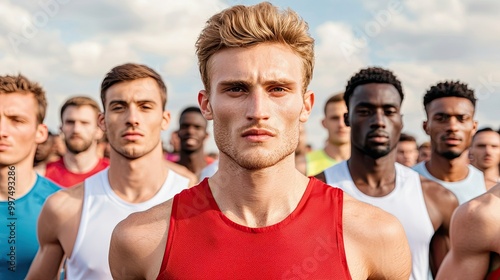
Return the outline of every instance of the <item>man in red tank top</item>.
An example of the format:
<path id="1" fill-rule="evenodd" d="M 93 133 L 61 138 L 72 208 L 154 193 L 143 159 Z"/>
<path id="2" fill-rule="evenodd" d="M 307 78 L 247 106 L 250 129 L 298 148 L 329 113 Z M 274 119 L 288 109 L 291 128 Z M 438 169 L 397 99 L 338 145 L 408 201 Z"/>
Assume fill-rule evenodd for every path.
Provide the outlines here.
<path id="1" fill-rule="evenodd" d="M 181 193 L 169 201 L 144 212 L 131 215 L 116 227 L 112 237 L 109 259 L 113 279 L 369 279 L 409 279 L 411 266 L 409 247 L 402 227 L 393 216 L 379 209 L 355 200 L 338 189 L 329 187 L 316 179 L 306 177 L 295 168 L 294 152 L 298 144 L 300 124 L 308 120 L 314 101 L 314 93 L 307 88 L 312 76 L 314 56 L 313 49 L 314 40 L 308 34 L 307 24 L 292 10 L 282 11 L 266 2 L 253 6 L 234 6 L 215 15 L 208 21 L 196 44 L 200 70 L 205 89 L 198 93 L 199 106 L 205 118 L 213 121 L 215 141 L 220 151 L 219 168 L 215 175 L 189 190 Z"/>
<path id="2" fill-rule="evenodd" d="M 102 138 L 103 132 L 98 126 L 97 122 L 99 113 L 101 113 L 101 109 L 96 101 L 86 96 L 76 96 L 68 99 L 61 108 L 61 130 L 63 134 L 67 152 L 58 161 L 52 162 L 47 164 L 44 176 L 59 185 L 66 188 L 71 187 L 82 182 L 87 178 L 99 172 L 109 166 L 109 160 L 105 158 L 99 158 L 97 151 L 97 141 Z"/>

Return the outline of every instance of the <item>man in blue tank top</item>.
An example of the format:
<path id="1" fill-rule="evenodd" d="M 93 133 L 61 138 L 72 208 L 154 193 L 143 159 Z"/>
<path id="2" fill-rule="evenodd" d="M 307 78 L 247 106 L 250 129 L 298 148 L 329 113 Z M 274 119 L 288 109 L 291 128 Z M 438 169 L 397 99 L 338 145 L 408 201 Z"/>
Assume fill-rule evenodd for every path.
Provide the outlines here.
<path id="1" fill-rule="evenodd" d="M 45 115 L 46 105 L 45 92 L 38 84 L 30 81 L 20 74 L 16 76 L 0 76 L 0 214 L 2 225 L 0 229 L 0 279 L 24 279 L 39 247 L 36 235 L 37 227 L 37 220 L 43 204 L 48 196 L 60 189 L 58 186 L 44 178 L 37 175 L 33 168 L 33 163 L 37 145 L 44 142 L 49 134 L 47 128 L 43 121 Z"/>

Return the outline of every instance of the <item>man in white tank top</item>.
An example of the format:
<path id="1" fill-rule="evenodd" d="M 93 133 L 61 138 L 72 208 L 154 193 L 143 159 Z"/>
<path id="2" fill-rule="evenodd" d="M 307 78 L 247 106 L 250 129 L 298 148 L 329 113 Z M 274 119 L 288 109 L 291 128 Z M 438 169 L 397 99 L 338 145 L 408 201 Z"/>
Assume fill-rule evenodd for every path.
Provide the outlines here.
<path id="1" fill-rule="evenodd" d="M 30 269 L 27 279 L 43 278 L 52 279 L 56 277 L 63 257 L 67 257 L 67 279 L 111 279 L 108 261 L 108 255 L 111 236 L 114 227 L 131 213 L 146 210 L 171 198 L 177 193 L 186 188 L 193 182 L 171 170 L 170 165 L 163 158 L 160 132 L 168 127 L 171 114 L 165 110 L 166 100 L 166 88 L 159 74 L 145 65 L 125 64 L 113 68 L 105 77 L 101 86 L 101 96 L 104 112 L 99 115 L 98 124 L 107 135 L 111 147 L 109 168 L 89 178 L 83 183 L 74 187 L 57 193 L 49 198 L 43 207 L 38 223 L 38 238 L 40 242 L 40 249 Z"/>
<path id="2" fill-rule="evenodd" d="M 348 107 L 346 121 L 351 128 L 351 158 L 327 169 L 316 177 L 331 185 L 339 187 L 358 200 L 374 205 L 396 216 L 404 227 L 409 243 L 412 256 L 412 270 L 411 279 L 428 279 L 430 270 L 435 274 L 448 249 L 433 248 L 433 243 L 442 244 L 439 240 L 445 240 L 448 236 L 449 226 L 452 214 L 458 203 L 454 195 L 448 190 L 436 183 L 419 176 L 416 172 L 396 162 L 396 149 L 403 125 L 400 111 L 402 102 L 404 96 L 400 82 L 391 71 L 376 67 L 371 67 L 360 71 L 351 78 L 347 85 L 344 98 Z"/>
<path id="3" fill-rule="evenodd" d="M 427 119 L 423 124 L 424 131 L 430 136 L 431 144 L 431 157 L 429 161 L 421 162 L 412 168 L 423 176 L 440 184 L 453 192 L 461 204 L 486 192 L 486 186 L 483 173 L 469 164 L 467 149 L 469 148 L 474 134 L 477 128 L 477 122 L 473 119 L 475 111 L 475 104 L 476 100 L 473 90 L 463 83 L 446 81 L 431 87 L 424 96 L 424 106 L 426 111 Z"/>

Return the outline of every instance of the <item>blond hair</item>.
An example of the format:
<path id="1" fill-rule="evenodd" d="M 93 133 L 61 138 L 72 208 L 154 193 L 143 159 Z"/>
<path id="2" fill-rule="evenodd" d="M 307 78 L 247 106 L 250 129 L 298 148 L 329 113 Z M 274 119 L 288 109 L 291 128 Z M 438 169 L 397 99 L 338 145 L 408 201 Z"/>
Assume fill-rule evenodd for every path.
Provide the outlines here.
<path id="1" fill-rule="evenodd" d="M 19 74 L 16 76 L 12 76 L 8 75 L 4 76 L 0 76 L 0 94 L 3 93 L 7 94 L 10 93 L 18 93 L 33 94 L 38 106 L 37 115 L 37 120 L 38 124 L 42 124 L 45 117 L 47 103 L 44 89 L 38 83 L 28 80 L 24 75 Z"/>
<path id="2" fill-rule="evenodd" d="M 267 1 L 253 6 L 247 6 L 239 5 L 228 8 L 210 18 L 199 36 L 195 46 L 199 64 L 199 69 L 205 89 L 209 92 L 210 90 L 209 67 L 208 63 L 211 56 L 219 51 L 227 48 L 250 47 L 262 43 L 278 43 L 286 45 L 298 55 L 300 56 L 303 62 L 303 87 L 305 92 L 312 78 L 314 65 L 314 39 L 308 34 L 308 24 L 295 12 L 290 9 L 280 10 Z"/>

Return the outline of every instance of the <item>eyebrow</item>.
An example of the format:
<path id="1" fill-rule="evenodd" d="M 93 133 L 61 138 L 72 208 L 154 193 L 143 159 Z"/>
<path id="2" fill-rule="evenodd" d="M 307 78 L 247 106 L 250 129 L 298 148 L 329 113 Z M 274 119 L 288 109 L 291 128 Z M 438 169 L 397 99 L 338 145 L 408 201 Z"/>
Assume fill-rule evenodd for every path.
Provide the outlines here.
<path id="1" fill-rule="evenodd" d="M 362 102 L 355 104 L 355 107 L 367 107 L 372 108 L 379 107 L 378 105 L 374 105 L 373 103 L 365 102 Z M 396 107 L 394 108 L 400 107 L 400 104 L 396 103 L 383 103 L 381 107 Z"/>
<path id="2" fill-rule="evenodd" d="M 242 86 L 249 87 L 250 83 L 243 80 L 226 80 L 219 83 L 218 86 Z M 288 79 L 272 79 L 274 80 L 267 81 L 263 84 L 266 85 L 282 85 L 299 84 L 296 81 Z"/>
<path id="3" fill-rule="evenodd" d="M 128 102 L 124 100 L 113 100 L 109 102 L 108 106 L 114 105 L 117 104 L 122 105 L 126 105 L 130 102 Z M 131 103 L 135 103 L 140 104 L 147 103 L 155 104 L 157 103 L 153 100 L 149 99 L 145 99 L 141 100 L 138 100 Z"/>

